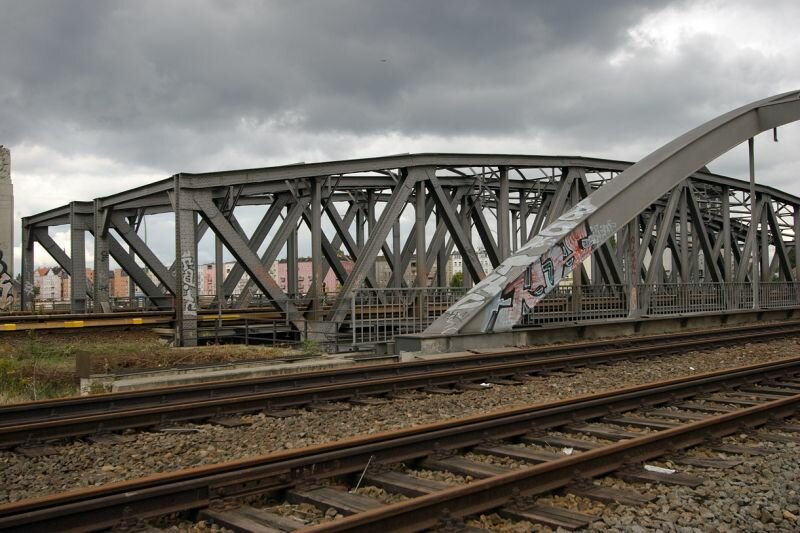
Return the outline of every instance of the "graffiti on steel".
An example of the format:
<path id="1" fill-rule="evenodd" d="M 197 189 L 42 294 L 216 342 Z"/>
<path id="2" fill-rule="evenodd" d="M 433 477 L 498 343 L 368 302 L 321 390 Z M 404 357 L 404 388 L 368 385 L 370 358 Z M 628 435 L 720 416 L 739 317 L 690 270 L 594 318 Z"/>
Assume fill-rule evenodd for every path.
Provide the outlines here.
<path id="1" fill-rule="evenodd" d="M 182 279 L 183 313 L 184 317 L 197 317 L 197 304 L 195 298 L 196 289 L 195 268 L 195 263 L 194 258 L 191 252 L 184 252 L 181 257 Z"/>
<path id="2" fill-rule="evenodd" d="M 5 310 L 9 310 L 12 308 L 14 301 L 12 279 L 8 271 L 8 267 L 3 259 L 3 253 L 0 249 L 0 309 Z"/>
<path id="3" fill-rule="evenodd" d="M 588 225 L 582 224 L 574 230 L 564 239 L 526 267 L 522 274 L 506 285 L 501 293 L 497 295 L 489 307 L 492 310 L 485 328 L 486 332 L 508 330 L 518 323 L 525 314 L 565 277 L 585 259 L 591 255 L 594 245 Z"/>
<path id="4" fill-rule="evenodd" d="M 598 240 L 593 234 L 594 228 L 587 225 L 589 216 L 596 210 L 590 198 L 585 198 L 541 231 L 489 274 L 469 292 L 439 317 L 427 331 L 447 335 L 459 333 L 467 322 L 473 323 L 477 329 L 484 332 L 510 330 L 522 315 L 524 302 L 527 310 L 540 300 L 568 273 L 590 255 Z M 526 276 L 530 281 L 531 289 L 524 289 Z"/>

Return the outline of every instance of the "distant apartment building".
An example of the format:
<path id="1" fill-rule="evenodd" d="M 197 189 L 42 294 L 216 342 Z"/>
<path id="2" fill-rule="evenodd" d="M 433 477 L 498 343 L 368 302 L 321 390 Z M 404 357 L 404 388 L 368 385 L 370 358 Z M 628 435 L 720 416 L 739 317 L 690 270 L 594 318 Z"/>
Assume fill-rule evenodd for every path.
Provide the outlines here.
<path id="1" fill-rule="evenodd" d="M 109 281 L 109 291 L 110 297 L 117 298 L 126 298 L 130 296 L 130 278 L 126 272 L 120 268 L 118 268 L 110 272 Z"/>
<path id="2" fill-rule="evenodd" d="M 451 279 L 453 274 L 460 272 L 466 276 L 468 273 L 463 264 L 463 259 L 459 251 L 455 251 L 451 254 L 449 262 L 450 271 L 448 279 Z M 475 251 L 482 268 L 485 273 L 490 273 L 493 269 L 491 261 L 488 254 L 485 249 L 482 248 Z"/>
<path id="3" fill-rule="evenodd" d="M 58 267 L 39 267 L 34 272 L 34 287 L 38 288 L 38 292 L 37 299 L 43 301 L 60 301 L 62 298 L 62 279 L 60 275 L 61 269 Z"/>
<path id="4" fill-rule="evenodd" d="M 298 260 L 297 266 L 297 277 L 298 291 L 299 295 L 304 295 L 308 293 L 311 287 L 312 279 L 312 261 L 306 258 Z M 283 259 L 273 264 L 273 268 L 275 273 L 273 276 L 281 289 L 288 294 L 288 265 L 287 260 Z M 333 270 L 329 267 L 323 279 L 325 293 L 332 293 L 337 292 L 339 287 L 339 282 Z M 340 259 L 342 266 L 348 275 L 352 271 L 354 264 L 351 260 L 345 259 Z"/>

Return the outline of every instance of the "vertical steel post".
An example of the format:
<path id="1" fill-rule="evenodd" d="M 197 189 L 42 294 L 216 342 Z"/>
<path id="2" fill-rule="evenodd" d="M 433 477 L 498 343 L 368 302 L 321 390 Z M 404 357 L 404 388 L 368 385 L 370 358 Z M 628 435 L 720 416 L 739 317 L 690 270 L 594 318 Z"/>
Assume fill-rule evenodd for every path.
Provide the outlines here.
<path id="1" fill-rule="evenodd" d="M 227 306 L 225 299 L 223 284 L 224 284 L 224 268 L 223 247 L 223 243 L 219 236 L 215 235 L 215 293 L 218 305 L 218 311 Z"/>
<path id="2" fill-rule="evenodd" d="M 376 196 L 374 190 L 371 189 L 367 191 L 367 220 L 368 236 L 371 237 L 375 231 L 376 221 L 375 212 Z M 368 273 L 368 277 L 374 280 L 376 275 L 376 267 L 375 262 L 373 262 Z M 359 246 L 363 247 L 363 244 Z"/>
<path id="3" fill-rule="evenodd" d="M 730 193 L 728 187 L 722 187 L 722 201 L 721 205 L 723 222 L 722 230 L 723 246 L 723 276 L 726 283 L 733 282 L 732 251 L 731 231 L 730 222 Z"/>
<path id="4" fill-rule="evenodd" d="M 390 285 L 394 288 L 401 288 L 404 274 L 401 267 L 402 263 L 401 231 L 399 217 L 394 221 L 392 229 L 392 236 L 393 242 L 392 246 L 393 262 L 392 276 Z"/>
<path id="5" fill-rule="evenodd" d="M 760 236 L 761 270 L 761 282 L 769 282 L 771 274 L 769 251 L 769 225 L 768 221 L 769 211 L 769 203 L 771 200 L 769 196 L 764 196 L 764 203 L 761 212 L 761 232 Z M 776 235 L 776 239 L 780 240 L 780 235 Z"/>
<path id="6" fill-rule="evenodd" d="M 755 177 L 754 148 L 754 139 L 752 136 L 748 141 L 749 176 L 750 180 L 749 186 L 750 192 L 751 216 L 751 223 L 754 236 L 759 221 L 755 218 L 756 206 Z M 753 300 L 752 305 L 753 309 L 757 309 L 759 301 L 759 286 L 758 265 L 758 247 L 754 241 L 751 251 L 751 279 Z"/>
<path id="7" fill-rule="evenodd" d="M 519 203 L 520 211 L 519 213 L 520 217 L 520 237 L 519 242 L 520 247 L 525 245 L 528 240 L 528 201 L 527 203 L 528 190 L 520 190 L 519 194 L 520 196 L 520 205 Z"/>
<path id="8" fill-rule="evenodd" d="M 286 279 L 287 283 L 286 288 L 289 299 L 296 299 L 298 295 L 298 231 L 296 227 L 289 233 L 287 240 L 287 275 Z"/>
<path id="9" fill-rule="evenodd" d="M 636 318 L 640 315 L 639 310 L 638 287 L 640 279 L 641 267 L 638 262 L 640 237 L 639 236 L 639 221 L 637 215 L 628 225 L 627 239 L 626 248 L 627 248 L 626 265 L 628 284 L 628 318 Z M 581 271 L 579 267 L 575 272 Z"/>
<path id="10" fill-rule="evenodd" d="M 425 180 L 421 179 L 415 184 L 415 192 L 416 196 L 415 211 L 416 218 L 415 222 L 416 232 L 416 281 L 417 287 L 422 288 L 427 286 L 426 244 L 426 209 Z"/>
<path id="11" fill-rule="evenodd" d="M 800 206 L 795 206 L 794 211 L 794 248 L 795 266 L 793 274 L 793 281 L 796 282 L 800 281 L 800 275 L 798 275 L 800 264 Z"/>
<path id="12" fill-rule="evenodd" d="M 322 199 L 321 194 L 322 179 L 317 178 L 311 178 L 311 224 L 312 280 L 310 294 L 312 310 L 310 318 L 313 322 L 321 319 L 323 291 L 323 282 L 324 278 L 321 224 Z"/>
<path id="13" fill-rule="evenodd" d="M 689 265 L 690 257 L 688 227 L 688 216 L 687 195 L 691 193 L 688 186 L 682 189 L 679 207 L 680 251 L 681 264 L 680 279 L 683 284 L 690 282 L 690 270 Z"/>
<path id="14" fill-rule="evenodd" d="M 445 287 L 449 286 L 449 280 L 447 277 L 446 267 L 447 263 L 447 246 L 445 242 L 442 242 L 437 252 L 436 259 L 436 265 L 437 271 L 436 280 L 437 278 L 436 286 L 441 287 Z M 441 223 L 442 217 L 437 208 L 436 218 L 437 226 Z"/>
<path id="15" fill-rule="evenodd" d="M 504 261 L 510 254 L 509 215 L 510 211 L 509 206 L 509 184 L 508 169 L 502 165 L 499 169 L 499 190 L 497 208 L 497 216 L 498 228 L 497 230 L 500 261 Z"/>
<path id="16" fill-rule="evenodd" d="M 464 195 L 461 201 L 461 207 L 460 216 L 463 230 L 466 238 L 469 243 L 472 243 L 472 226 L 471 217 L 469 212 L 470 206 L 469 199 L 471 192 Z M 473 279 L 469 271 L 465 266 L 465 258 L 462 256 L 462 286 L 468 289 L 472 287 L 475 282 L 480 280 L 473 280 Z"/>
<path id="17" fill-rule="evenodd" d="M 93 229 L 94 237 L 94 272 L 93 289 L 94 311 L 99 313 L 112 311 L 110 308 L 109 271 L 110 273 L 108 232 L 105 224 L 108 212 L 102 209 L 98 200 L 94 200 L 94 205 Z"/>
<path id="18" fill-rule="evenodd" d="M 519 212 L 515 211 L 511 213 L 511 251 L 516 252 L 518 248 L 519 237 L 518 236 L 519 232 L 518 227 L 518 218 Z"/>
<path id="19" fill-rule="evenodd" d="M 34 242 L 32 232 L 25 218 L 22 221 L 22 236 L 21 277 L 21 286 L 20 303 L 22 311 L 33 311 L 35 298 L 34 289 Z"/>
<path id="20" fill-rule="evenodd" d="M 86 307 L 87 291 L 86 268 L 85 239 L 85 234 L 84 217 L 76 213 L 74 203 L 70 210 L 70 235 L 71 257 L 70 294 L 70 305 L 72 313 L 84 313 L 87 311 Z"/>
<path id="21" fill-rule="evenodd" d="M 415 317 L 415 328 L 419 327 L 427 310 L 427 305 L 425 301 L 425 290 L 427 286 L 427 279 L 428 275 L 427 271 L 426 236 L 426 184 L 424 179 L 419 179 L 415 184 L 415 190 L 416 198 L 415 211 L 416 219 L 415 223 L 416 231 L 416 287 L 417 297 Z"/>
<path id="22" fill-rule="evenodd" d="M 175 329 L 177 346 L 197 346 L 197 341 L 198 282 L 197 263 L 197 243 L 196 239 L 197 213 L 192 191 L 182 188 L 183 177 L 178 174 L 175 178 L 174 200 L 175 206 L 176 259 L 176 325 Z"/>
<path id="23" fill-rule="evenodd" d="M 365 233 L 366 219 L 362 203 L 359 198 L 357 205 L 356 218 L 356 245 L 358 249 L 359 255 L 365 244 Z"/>
<path id="24" fill-rule="evenodd" d="M 135 296 L 135 285 L 133 277 L 129 275 L 128 278 L 128 296 L 129 306 L 133 305 L 133 303 Z M 135 259 L 136 255 L 132 246 L 133 245 L 128 245 L 128 253 L 130 256 L 132 263 L 135 263 Z M 129 217 L 129 223 L 132 227 L 136 227 L 136 216 L 132 217 Z"/>

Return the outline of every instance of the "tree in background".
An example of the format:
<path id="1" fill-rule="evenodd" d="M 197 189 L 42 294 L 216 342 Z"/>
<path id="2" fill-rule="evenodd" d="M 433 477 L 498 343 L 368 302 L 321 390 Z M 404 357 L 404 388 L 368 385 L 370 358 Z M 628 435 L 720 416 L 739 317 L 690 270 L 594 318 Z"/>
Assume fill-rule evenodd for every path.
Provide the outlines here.
<path id="1" fill-rule="evenodd" d="M 450 281 L 450 287 L 453 288 L 459 287 L 463 287 L 463 274 L 460 272 L 456 272 L 452 277 Z"/>

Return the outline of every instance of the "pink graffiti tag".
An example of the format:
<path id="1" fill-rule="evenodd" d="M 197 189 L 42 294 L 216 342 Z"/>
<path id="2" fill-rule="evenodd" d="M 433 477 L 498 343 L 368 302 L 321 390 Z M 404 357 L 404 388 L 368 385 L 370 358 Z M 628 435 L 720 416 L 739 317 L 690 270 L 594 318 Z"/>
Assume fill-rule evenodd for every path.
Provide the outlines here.
<path id="1" fill-rule="evenodd" d="M 592 253 L 593 247 L 588 226 L 580 225 L 562 241 L 553 247 L 528 266 L 522 274 L 506 285 L 499 297 L 497 307 L 492 312 L 485 331 L 509 330 L 522 319 L 523 314 L 528 312 L 568 274 Z"/>

